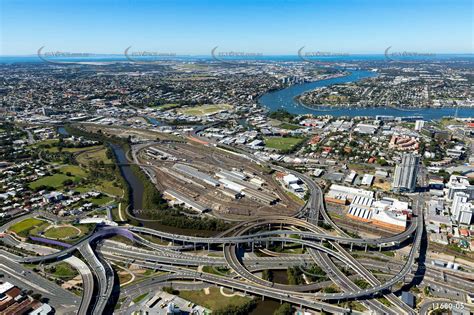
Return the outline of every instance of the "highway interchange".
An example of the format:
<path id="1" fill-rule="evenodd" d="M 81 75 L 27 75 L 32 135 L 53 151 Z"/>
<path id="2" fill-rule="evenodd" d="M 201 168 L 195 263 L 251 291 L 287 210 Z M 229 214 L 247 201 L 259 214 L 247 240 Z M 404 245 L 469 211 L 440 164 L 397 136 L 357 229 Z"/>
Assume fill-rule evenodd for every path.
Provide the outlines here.
<path id="1" fill-rule="evenodd" d="M 339 314 L 358 313 L 335 303 L 350 300 L 360 301 L 370 312 L 378 314 L 413 314 L 418 313 L 396 297 L 397 285 L 409 284 L 416 276 L 418 269 L 425 268 L 428 284 L 446 286 L 439 278 L 434 270 L 419 265 L 420 255 L 424 255 L 421 245 L 424 231 L 423 208 L 424 198 L 414 199 L 413 218 L 408 228 L 400 234 L 379 238 L 353 238 L 333 222 L 326 210 L 321 189 L 309 176 L 277 166 L 271 165 L 275 170 L 290 172 L 301 178 L 311 192 L 310 198 L 294 217 L 278 216 L 259 217 L 239 223 L 230 229 L 213 237 L 197 237 L 168 233 L 147 228 L 127 225 L 116 227 L 101 227 L 72 247 L 61 250 L 45 250 L 43 246 L 27 245 L 28 252 L 37 254 L 18 256 L 2 251 L 0 262 L 8 275 L 17 280 L 18 285 L 35 290 L 46 289 L 53 304 L 57 301 L 62 313 L 93 314 L 111 313 L 114 307 L 111 302 L 114 286 L 114 273 L 110 263 L 126 261 L 147 268 L 165 273 L 126 288 L 122 293 L 135 295 L 144 292 L 150 292 L 170 282 L 193 281 L 190 285 L 198 287 L 204 283 L 228 288 L 246 293 L 291 303 L 297 307 Z M 342 291 L 335 293 L 326 293 L 319 291 L 322 287 L 321 282 L 301 285 L 289 285 L 274 283 L 263 279 L 254 272 L 266 269 L 284 269 L 288 267 L 312 264 L 318 264 Z M 47 280 L 24 269 L 20 263 L 36 264 L 58 261 L 64 260 L 77 268 L 83 280 L 84 293 L 81 299 L 63 290 Z M 390 249 L 395 249 L 410 245 L 409 253 L 403 263 L 399 262 L 391 272 L 385 272 L 387 279 L 382 282 L 367 269 L 371 262 L 363 263 L 350 254 L 354 247 L 371 254 Z M 243 251 L 252 252 L 265 249 L 272 243 L 293 243 L 307 249 L 307 253 L 300 255 L 277 255 L 273 257 L 242 256 Z M 194 267 L 206 265 L 230 267 L 231 276 L 218 275 L 197 271 Z M 354 276 L 347 276 L 340 269 L 341 264 L 371 285 L 363 290 L 354 283 Z M 121 235 L 133 241 L 135 245 L 126 245 L 104 239 L 113 235 Z M 25 248 L 23 243 L 8 235 L 2 239 L 7 245 Z M 195 250 L 206 251 L 222 251 L 223 257 L 196 255 Z M 460 290 L 468 289 L 473 283 L 456 276 L 449 276 L 460 283 Z M 0 226 L 0 232 L 4 232 L 12 224 L 35 214 L 31 213 Z M 171 243 L 171 247 L 152 242 L 145 235 L 152 236 Z M 20 279 L 22 271 L 31 273 L 32 279 L 41 278 L 31 283 Z M 317 225 L 322 221 L 331 226 L 331 233 Z M 418 312 L 427 312 L 433 304 L 424 303 Z M 384 305 L 374 297 L 384 297 L 390 302 L 390 306 Z M 77 251 L 83 259 L 82 266 L 77 260 L 82 261 L 73 256 Z M 117 312 L 126 312 L 132 309 L 127 305 Z M 372 268 L 387 268 L 387 263 Z M 64 298 L 59 303 L 58 298 L 62 293 Z"/>

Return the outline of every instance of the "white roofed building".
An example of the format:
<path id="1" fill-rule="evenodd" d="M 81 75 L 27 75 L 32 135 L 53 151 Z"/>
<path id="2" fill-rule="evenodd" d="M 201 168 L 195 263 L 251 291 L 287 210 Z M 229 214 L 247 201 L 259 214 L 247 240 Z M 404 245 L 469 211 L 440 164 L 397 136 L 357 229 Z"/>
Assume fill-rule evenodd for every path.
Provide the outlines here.
<path id="1" fill-rule="evenodd" d="M 348 217 L 359 221 L 370 223 L 392 230 L 399 231 L 404 231 L 407 224 L 408 214 L 411 210 L 408 209 L 408 203 L 391 198 L 384 198 L 376 201 L 372 198 L 359 196 L 356 196 L 352 201 L 349 207 L 347 214 Z"/>

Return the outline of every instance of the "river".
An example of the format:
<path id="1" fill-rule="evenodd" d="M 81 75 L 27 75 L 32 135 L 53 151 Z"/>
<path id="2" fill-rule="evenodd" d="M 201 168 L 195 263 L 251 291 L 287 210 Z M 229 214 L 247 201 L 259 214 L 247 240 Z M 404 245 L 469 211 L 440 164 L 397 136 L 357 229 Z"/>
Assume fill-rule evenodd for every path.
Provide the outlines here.
<path id="1" fill-rule="evenodd" d="M 121 173 L 128 185 L 131 192 L 130 197 L 130 210 L 135 209 L 142 209 L 142 203 L 144 188 L 143 184 L 139 178 L 134 174 L 131 168 L 127 159 L 124 151 L 120 145 L 109 143 L 110 146 L 114 154 Z"/>
<path id="2" fill-rule="evenodd" d="M 121 173 L 128 185 L 131 193 L 130 196 L 130 209 L 142 209 L 142 203 L 144 188 L 143 184 L 137 176 L 133 172 L 129 164 L 129 162 L 124 151 L 121 146 L 110 142 L 106 144 L 109 145 L 113 152 L 117 162 L 119 168 Z M 58 133 L 64 136 L 69 136 L 69 133 L 62 125 L 57 128 Z"/>
<path id="3" fill-rule="evenodd" d="M 308 114 L 321 115 L 344 116 L 367 116 L 386 115 L 399 117 L 414 116 L 422 116 L 425 120 L 439 119 L 446 116 L 454 116 L 456 113 L 456 108 L 452 107 L 436 108 L 423 108 L 406 110 L 387 107 L 365 108 L 359 108 L 355 107 L 351 108 L 346 107 L 342 108 L 322 106 L 314 109 L 302 105 L 294 99 L 303 93 L 320 87 L 324 87 L 335 84 L 339 84 L 352 82 L 367 78 L 373 77 L 377 75 L 375 72 L 363 70 L 351 70 L 351 74 L 347 76 L 310 82 L 310 83 L 297 84 L 284 89 L 267 93 L 260 97 L 259 103 L 267 108 L 271 111 L 275 111 L 279 109 L 285 109 L 289 112 L 295 114 Z M 458 108 L 457 117 L 474 117 L 474 108 Z"/>

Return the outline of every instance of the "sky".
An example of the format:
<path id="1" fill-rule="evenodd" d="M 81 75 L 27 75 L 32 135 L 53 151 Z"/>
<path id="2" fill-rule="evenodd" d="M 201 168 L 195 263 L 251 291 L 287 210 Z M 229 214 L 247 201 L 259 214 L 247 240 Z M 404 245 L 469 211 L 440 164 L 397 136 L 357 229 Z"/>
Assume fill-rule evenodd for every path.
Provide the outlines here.
<path id="1" fill-rule="evenodd" d="M 243 0 L 239 1 L 165 0 L 48 0 L 0 0 L 0 55 L 33 55 L 44 45 L 43 51 L 54 51 L 80 53 L 122 54 L 127 47 L 132 46 L 131 51 L 146 51 L 184 55 L 208 55 L 216 45 L 221 52 L 233 52 L 256 53 L 266 55 L 292 55 L 305 45 L 305 51 L 359 54 L 382 54 L 387 47 L 391 46 L 393 51 L 405 51 L 425 53 L 473 53 L 473 1 L 469 0 L 298 0 Z"/>

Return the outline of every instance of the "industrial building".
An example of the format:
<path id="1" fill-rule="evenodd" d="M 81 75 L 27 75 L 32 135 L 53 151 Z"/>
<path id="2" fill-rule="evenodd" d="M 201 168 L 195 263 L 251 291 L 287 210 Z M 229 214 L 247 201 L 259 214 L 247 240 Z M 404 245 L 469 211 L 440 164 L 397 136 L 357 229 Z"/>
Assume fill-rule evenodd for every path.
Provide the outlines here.
<path id="1" fill-rule="evenodd" d="M 184 206 L 200 213 L 203 213 L 209 211 L 210 209 L 184 196 L 173 190 L 169 190 L 164 191 L 164 195 L 170 199 L 176 204 L 184 205 Z"/>
<path id="2" fill-rule="evenodd" d="M 226 172 L 222 171 L 216 174 L 219 178 L 219 182 L 227 189 L 231 190 L 240 195 L 236 195 L 236 199 L 245 196 L 249 197 L 249 198 L 262 203 L 272 205 L 279 201 L 279 198 L 271 193 L 267 193 L 259 190 L 261 188 L 249 182 L 241 180 L 235 177 L 234 172 Z"/>
<path id="3" fill-rule="evenodd" d="M 159 170 L 185 183 L 188 183 L 198 187 L 199 188 L 203 189 L 207 188 L 205 186 L 198 183 L 193 179 L 192 178 L 188 178 L 173 170 L 165 167 L 160 167 Z"/>
<path id="4" fill-rule="evenodd" d="M 383 198 L 377 201 L 370 197 L 360 196 L 356 196 L 350 205 L 347 215 L 350 218 L 360 221 L 369 223 L 395 231 L 404 231 L 407 224 L 408 215 L 410 211 L 408 208 L 408 203 L 399 201 L 399 200 L 391 198 Z"/>
<path id="5" fill-rule="evenodd" d="M 226 178 L 234 180 L 243 181 L 248 178 L 247 177 L 247 176 L 243 174 L 238 172 L 234 172 L 225 170 L 221 170 L 220 172 L 216 173 L 216 176 L 220 178 Z"/>
<path id="6" fill-rule="evenodd" d="M 299 178 L 292 174 L 288 174 L 283 177 L 283 180 L 286 185 L 289 186 L 292 184 L 297 184 L 301 183 L 301 180 Z"/>
<path id="7" fill-rule="evenodd" d="M 361 184 L 361 185 L 370 186 L 371 186 L 374 180 L 374 176 L 370 174 L 365 174 L 362 179 Z"/>
<path id="8" fill-rule="evenodd" d="M 405 230 L 409 213 L 411 212 L 408 208 L 408 203 L 392 198 L 383 198 L 377 201 L 370 197 L 362 196 L 354 196 L 346 216 L 355 220 L 369 223 L 391 230 L 399 232 Z"/>
<path id="9" fill-rule="evenodd" d="M 215 187 L 219 186 L 219 181 L 193 167 L 183 164 L 177 163 L 173 165 L 173 169 L 183 174 L 194 178 L 202 181 L 207 184 Z"/>
<path id="10" fill-rule="evenodd" d="M 172 160 L 176 160 L 172 155 L 168 153 L 158 149 L 154 147 L 150 147 L 145 150 L 145 151 L 148 156 L 154 159 L 167 160 L 167 159 Z"/>
<path id="11" fill-rule="evenodd" d="M 349 187 L 333 184 L 330 188 L 329 192 L 325 196 L 325 201 L 345 205 L 349 201 L 353 200 L 357 196 L 370 198 L 374 198 L 374 192 L 362 189 Z"/>
<path id="12" fill-rule="evenodd" d="M 346 177 L 344 181 L 345 181 L 345 183 L 349 184 L 353 184 L 354 181 L 357 176 L 357 173 L 355 171 L 351 171 Z"/>
<path id="13" fill-rule="evenodd" d="M 219 181 L 224 187 L 233 191 L 240 193 L 244 192 L 243 191 L 246 187 L 242 185 L 236 183 L 228 179 L 224 178 L 220 178 Z"/>
<path id="14" fill-rule="evenodd" d="M 259 187 L 262 187 L 265 183 L 266 182 L 262 179 L 255 177 L 251 177 L 253 178 L 250 178 L 249 182 Z"/>

